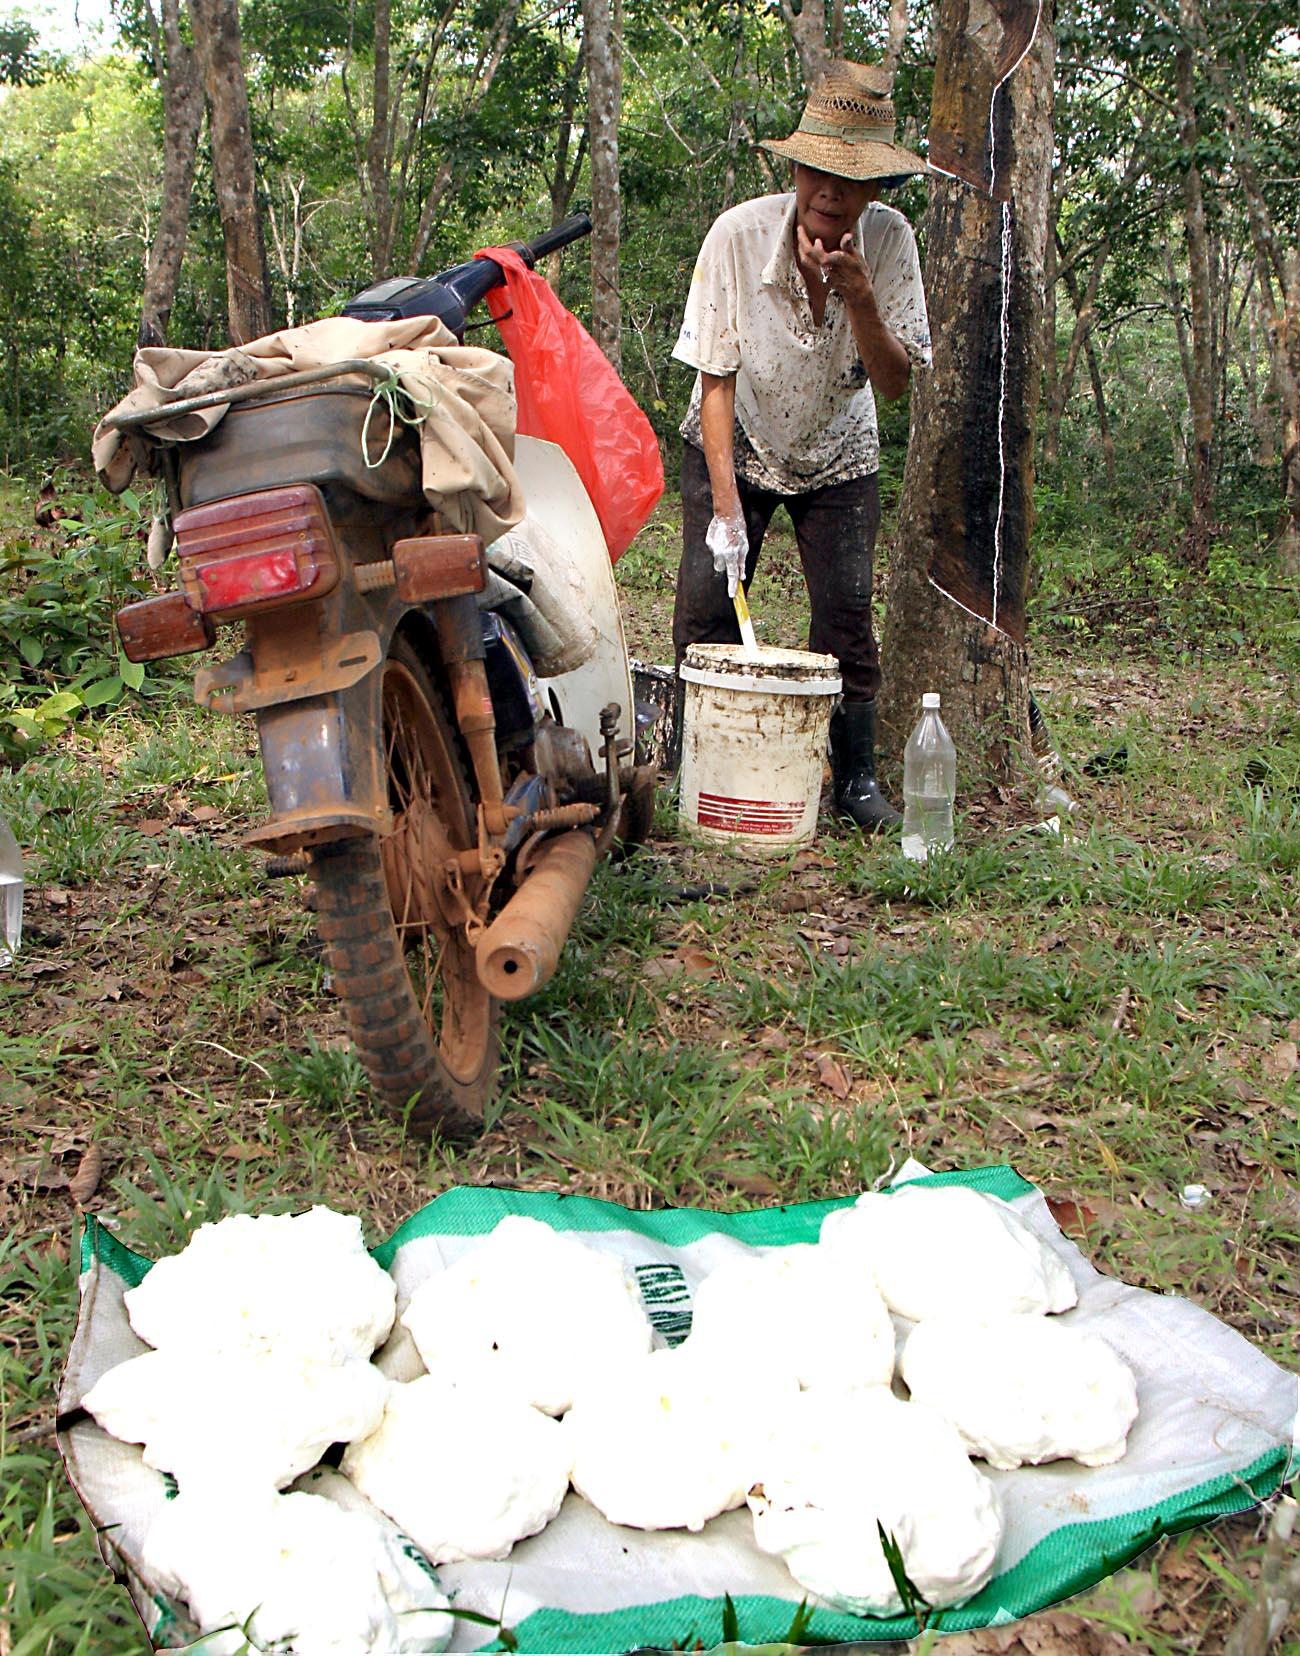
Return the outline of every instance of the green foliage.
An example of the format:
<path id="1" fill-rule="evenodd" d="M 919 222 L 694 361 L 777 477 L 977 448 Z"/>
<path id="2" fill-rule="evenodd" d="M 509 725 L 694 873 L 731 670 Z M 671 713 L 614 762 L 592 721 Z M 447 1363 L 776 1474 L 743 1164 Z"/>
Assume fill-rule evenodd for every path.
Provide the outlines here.
<path id="1" fill-rule="evenodd" d="M 11 665 L 5 682 L 0 684 L 0 752 L 19 757 L 65 730 L 83 711 L 111 707 L 130 693 L 159 694 L 167 680 L 147 675 L 144 666 L 125 659 L 112 624 L 115 611 L 133 595 L 148 512 L 140 497 L 128 489 L 117 503 L 102 494 L 85 495 L 74 506 L 81 516 L 65 518 L 53 544 L 18 537 L 0 549 L 0 653 Z"/>
<path id="2" fill-rule="evenodd" d="M 156 220 L 161 180 L 160 100 L 135 63 L 120 55 L 109 55 L 32 86 L 13 89 L 0 103 L 0 464 L 10 467 L 87 453 L 94 417 L 126 387 L 135 340 L 143 265 Z M 204 239 L 197 226 L 191 244 L 200 255 Z"/>
<path id="3" fill-rule="evenodd" d="M 304 1051 L 289 1056 L 273 1072 L 272 1079 L 278 1089 L 299 1100 L 328 1119 L 343 1120 L 354 1110 L 358 1100 L 367 1097 L 367 1083 L 355 1049 L 351 1047 L 325 1049 L 309 1036 Z"/>
<path id="4" fill-rule="evenodd" d="M 0 16 L 0 85 L 32 85 L 44 78 L 46 67 L 37 46 L 38 32 L 32 23 L 17 13 Z"/>

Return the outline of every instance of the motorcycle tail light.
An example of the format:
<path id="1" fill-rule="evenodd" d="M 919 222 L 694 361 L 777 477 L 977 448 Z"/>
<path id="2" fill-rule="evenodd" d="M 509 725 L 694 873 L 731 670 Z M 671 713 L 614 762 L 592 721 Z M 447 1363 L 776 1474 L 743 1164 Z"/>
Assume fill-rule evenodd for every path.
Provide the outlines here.
<path id="1" fill-rule="evenodd" d="M 182 512 L 174 522 L 184 592 L 190 607 L 203 614 L 233 619 L 253 611 L 326 595 L 338 583 L 339 565 L 331 527 L 321 492 L 314 485 L 294 485 L 231 498 Z"/>

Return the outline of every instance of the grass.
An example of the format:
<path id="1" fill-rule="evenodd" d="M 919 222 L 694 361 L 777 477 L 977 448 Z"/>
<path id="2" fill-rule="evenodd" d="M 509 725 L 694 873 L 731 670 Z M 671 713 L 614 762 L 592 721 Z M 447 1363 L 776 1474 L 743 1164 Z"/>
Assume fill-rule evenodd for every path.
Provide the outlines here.
<path id="1" fill-rule="evenodd" d="M 908 1152 L 938 1168 L 1010 1160 L 1066 1210 L 1098 1266 L 1137 1284 L 1191 1295 L 1280 1361 L 1295 1364 L 1300 1320 L 1294 1265 L 1300 1238 L 1295 881 L 1300 830 L 1300 740 L 1290 702 L 1294 651 L 1284 625 L 1211 658 L 1109 629 L 1074 636 L 1053 623 L 1038 641 L 1034 676 L 1081 804 L 1066 840 L 1035 832 L 1023 801 L 990 795 L 962 800 L 956 852 L 918 870 L 890 846 L 825 829 L 815 848 L 758 865 L 675 838 L 671 801 L 660 801 L 653 842 L 635 859 L 600 869 L 554 982 L 504 1016 L 502 1087 L 484 1138 L 459 1157 L 415 1142 L 374 1105 L 346 1039 L 297 880 L 268 881 L 238 841 L 264 803 L 250 725 L 201 715 L 179 693 L 83 719 L 19 769 L 0 773 L 0 804 L 28 852 L 27 942 L 17 970 L 0 975 L 0 1190 L 6 1239 L 0 1250 L 0 1584 L 10 1652 L 139 1653 L 146 1645 L 124 1595 L 110 1581 L 44 1431 L 75 1318 L 73 1211 L 57 1182 L 91 1141 L 105 1154 L 105 1178 L 92 1206 L 146 1253 L 174 1248 L 206 1216 L 325 1200 L 363 1215 L 372 1241 L 455 1181 L 582 1191 L 642 1207 L 678 1202 L 732 1208 L 860 1190 Z M 1259 1541 L 1250 1516 L 1174 1540 L 1075 1611 L 1138 1650 L 1217 1652 L 1251 1588 Z M 634 654 L 664 660 L 676 557 L 668 506 L 619 566 Z M 787 533 L 775 533 L 752 604 L 764 638 L 801 643 L 801 581 Z M 1186 1183 L 1205 1184 L 1210 1202 L 1190 1211 L 1178 1199 Z M 1123 748 L 1124 759 L 1089 777 L 1086 761 Z"/>

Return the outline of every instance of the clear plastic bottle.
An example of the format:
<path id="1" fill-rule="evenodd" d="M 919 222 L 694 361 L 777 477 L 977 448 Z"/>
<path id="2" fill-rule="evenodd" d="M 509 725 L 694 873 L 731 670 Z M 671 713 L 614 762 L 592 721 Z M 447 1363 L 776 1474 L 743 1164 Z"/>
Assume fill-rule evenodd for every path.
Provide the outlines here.
<path id="1" fill-rule="evenodd" d="M 940 695 L 926 692 L 922 699 L 923 715 L 905 745 L 904 756 L 902 851 L 906 857 L 924 863 L 931 850 L 949 851 L 954 843 L 953 814 L 956 780 L 956 749 L 939 715 Z"/>
<path id="2" fill-rule="evenodd" d="M 0 968 L 10 966 L 18 950 L 21 938 L 24 883 L 22 854 L 14 835 L 4 816 L 0 814 Z"/>

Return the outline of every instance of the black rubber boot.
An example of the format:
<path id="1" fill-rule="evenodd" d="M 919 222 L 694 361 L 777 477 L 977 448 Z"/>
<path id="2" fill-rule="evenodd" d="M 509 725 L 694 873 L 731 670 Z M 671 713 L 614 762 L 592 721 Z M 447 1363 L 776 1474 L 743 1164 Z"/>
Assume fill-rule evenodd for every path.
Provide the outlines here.
<path id="1" fill-rule="evenodd" d="M 830 726 L 834 803 L 837 810 L 866 832 L 884 832 L 901 826 L 902 815 L 891 806 L 880 790 L 875 775 L 876 705 L 874 701 L 844 702 L 833 715 Z"/>

